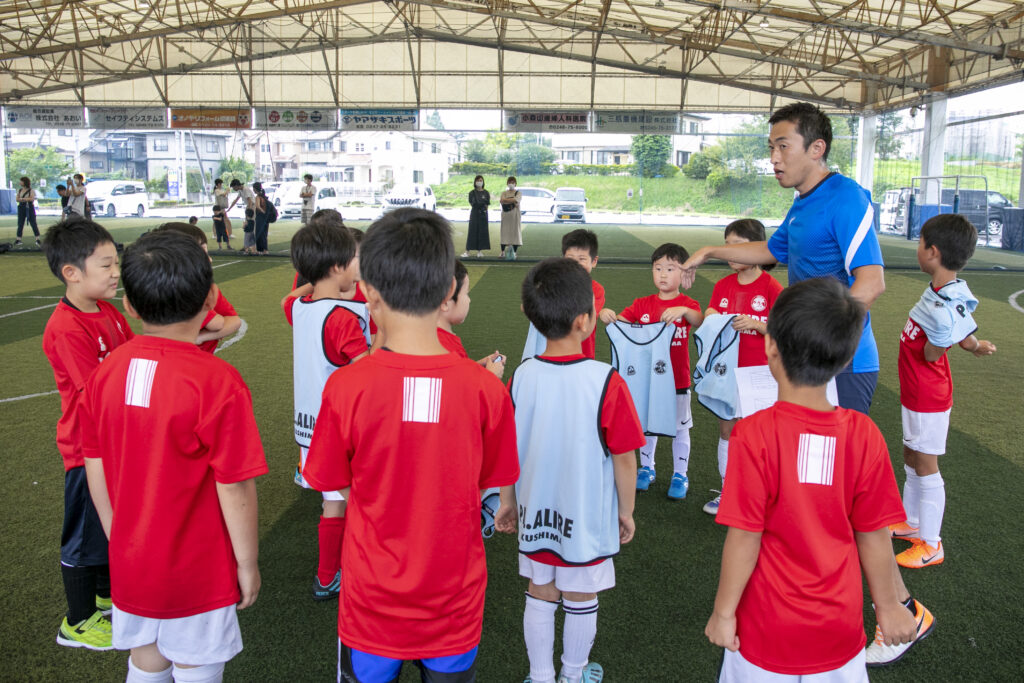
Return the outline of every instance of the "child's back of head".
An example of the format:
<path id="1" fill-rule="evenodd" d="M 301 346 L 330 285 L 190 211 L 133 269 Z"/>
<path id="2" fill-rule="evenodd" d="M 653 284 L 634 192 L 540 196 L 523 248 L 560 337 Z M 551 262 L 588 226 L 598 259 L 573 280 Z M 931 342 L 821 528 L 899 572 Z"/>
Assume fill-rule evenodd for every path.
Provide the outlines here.
<path id="1" fill-rule="evenodd" d="M 571 231 L 563 235 L 561 245 L 561 252 L 563 256 L 566 256 L 568 250 L 573 248 L 583 250 L 589 253 L 592 260 L 598 258 L 598 239 L 596 234 L 591 230 L 580 228 Z"/>
<path id="2" fill-rule="evenodd" d="M 420 209 L 398 209 L 377 220 L 368 230 L 360 246 L 360 270 L 363 281 L 376 289 L 384 303 L 393 311 L 415 315 L 424 315 L 438 309 L 446 298 L 452 286 L 455 258 L 449 222 L 436 213 Z"/>
<path id="3" fill-rule="evenodd" d="M 540 334 L 550 340 L 562 339 L 570 334 L 575 319 L 582 314 L 593 313 L 594 299 L 592 280 L 586 270 L 578 262 L 564 258 L 549 258 L 538 263 L 527 273 L 522 286 L 522 304 L 524 313 Z"/>
<path id="4" fill-rule="evenodd" d="M 941 257 L 941 265 L 945 268 L 952 271 L 960 271 L 974 254 L 978 237 L 976 228 L 963 216 L 959 214 L 940 214 L 926 221 L 921 229 L 921 237 L 926 247 L 937 247 Z"/>
<path id="5" fill-rule="evenodd" d="M 767 324 L 767 333 L 777 346 L 785 374 L 791 383 L 800 386 L 822 386 L 849 364 L 859 343 L 865 316 L 864 306 L 839 281 L 831 278 L 807 279 L 794 284 L 782 291 L 771 310 Z"/>
<path id="6" fill-rule="evenodd" d="M 158 226 L 153 232 L 173 232 L 184 235 L 193 239 L 198 245 L 207 245 L 208 241 L 205 232 L 197 226 L 191 223 L 173 222 L 167 222 Z"/>
<path id="7" fill-rule="evenodd" d="M 340 228 L 345 228 L 342 215 L 336 209 L 320 209 L 311 215 L 309 225 L 320 224 Z"/>
<path id="8" fill-rule="evenodd" d="M 307 281 L 314 285 L 328 276 L 335 265 L 345 269 L 356 255 L 357 247 L 355 240 L 347 229 L 320 222 L 316 223 L 312 222 L 296 232 L 291 241 L 291 260 L 297 272 Z"/>
<path id="9" fill-rule="evenodd" d="M 122 279 L 128 301 L 144 323 L 155 325 L 169 325 L 190 320 L 201 312 L 213 284 L 212 266 L 207 255 L 193 238 L 174 230 L 157 230 L 146 234 L 125 249 L 121 265 Z"/>
<path id="10" fill-rule="evenodd" d="M 72 217 L 51 226 L 44 236 L 42 246 L 50 268 L 54 275 L 63 282 L 65 281 L 62 270 L 65 265 L 72 265 L 81 270 L 85 270 L 85 262 L 99 245 L 108 243 L 113 244 L 114 240 L 107 230 L 93 221 L 79 217 Z"/>

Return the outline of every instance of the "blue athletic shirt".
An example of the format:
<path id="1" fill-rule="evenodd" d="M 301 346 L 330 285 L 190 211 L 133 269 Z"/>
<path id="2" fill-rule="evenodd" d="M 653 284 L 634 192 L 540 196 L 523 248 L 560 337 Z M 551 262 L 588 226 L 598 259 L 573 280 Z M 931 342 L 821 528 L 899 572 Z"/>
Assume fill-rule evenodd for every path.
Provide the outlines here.
<path id="1" fill-rule="evenodd" d="M 790 284 L 815 277 L 833 277 L 850 286 L 854 283 L 853 270 L 865 265 L 884 265 L 878 240 L 873 228 L 873 210 L 869 192 L 852 180 L 833 172 L 805 194 L 797 197 L 781 225 L 768 240 L 767 246 L 778 262 L 787 265 Z M 870 312 L 866 316 L 861 339 L 849 370 L 855 373 L 877 372 L 879 368 L 878 351 L 872 334 Z"/>

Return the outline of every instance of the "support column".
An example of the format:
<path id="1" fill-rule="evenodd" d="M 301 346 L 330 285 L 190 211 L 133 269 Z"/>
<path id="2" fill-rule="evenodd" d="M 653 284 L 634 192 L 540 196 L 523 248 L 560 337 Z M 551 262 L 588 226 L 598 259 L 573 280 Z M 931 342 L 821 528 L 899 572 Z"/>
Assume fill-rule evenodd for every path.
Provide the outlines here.
<path id="1" fill-rule="evenodd" d="M 856 157 L 857 161 L 856 170 L 856 180 L 865 189 L 871 192 L 873 187 L 874 163 L 874 158 L 877 135 L 877 114 L 860 116 L 859 125 Z M 880 201 L 880 198 L 872 198 L 876 201 Z"/>
<path id="2" fill-rule="evenodd" d="M 923 133 L 921 156 L 921 176 L 941 176 L 944 172 L 945 137 L 947 117 L 947 100 L 944 96 L 932 101 L 927 105 Z M 924 203 L 933 204 L 938 204 L 940 199 L 940 183 L 932 181 L 923 183 Z"/>

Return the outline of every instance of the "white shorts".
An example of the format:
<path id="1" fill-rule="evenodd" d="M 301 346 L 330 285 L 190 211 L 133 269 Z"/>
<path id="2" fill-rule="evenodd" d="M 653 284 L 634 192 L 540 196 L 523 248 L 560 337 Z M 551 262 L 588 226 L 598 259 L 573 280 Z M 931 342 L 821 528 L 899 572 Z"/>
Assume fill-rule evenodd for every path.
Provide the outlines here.
<path id="1" fill-rule="evenodd" d="M 943 455 L 946 450 L 946 442 L 950 419 L 950 409 L 943 412 L 926 413 L 913 411 L 901 406 L 903 434 L 903 444 L 908 448 L 921 453 L 931 455 Z"/>
<path id="2" fill-rule="evenodd" d="M 114 605 L 112 611 L 112 637 L 114 649 L 127 650 L 155 643 L 161 655 L 173 663 L 196 666 L 228 662 L 242 650 L 242 642 L 235 604 L 210 611 L 186 617 L 171 619 L 160 619 L 137 616 L 121 610 Z"/>
<path id="3" fill-rule="evenodd" d="M 596 593 L 615 587 L 615 576 L 613 560 L 609 558 L 597 565 L 580 567 L 560 567 L 541 563 L 519 553 L 519 574 L 539 586 L 553 583 L 560 592 Z"/>
<path id="4" fill-rule="evenodd" d="M 684 429 L 690 429 L 693 425 L 691 409 L 691 399 L 692 389 L 682 394 L 676 394 L 676 426 L 677 432 Z"/>
<path id="5" fill-rule="evenodd" d="M 308 457 L 308 448 L 300 446 L 300 462 L 294 476 L 294 480 L 296 484 L 304 488 L 309 489 L 313 488 L 305 481 L 302 475 L 306 461 Z M 345 499 L 339 491 L 330 491 L 328 492 L 322 492 L 322 496 L 325 501 L 342 501 Z"/>
<path id="6" fill-rule="evenodd" d="M 865 651 L 861 649 L 852 659 L 837 669 L 814 674 L 796 675 L 775 673 L 752 664 L 743 657 L 740 652 L 725 651 L 719 679 L 719 683 L 857 683 L 869 683 L 866 667 Z"/>

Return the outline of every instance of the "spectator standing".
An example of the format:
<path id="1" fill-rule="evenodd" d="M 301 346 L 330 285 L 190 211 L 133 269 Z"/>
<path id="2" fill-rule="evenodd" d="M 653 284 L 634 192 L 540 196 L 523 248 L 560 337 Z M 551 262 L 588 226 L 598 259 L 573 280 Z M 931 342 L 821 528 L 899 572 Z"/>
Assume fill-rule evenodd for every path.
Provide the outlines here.
<path id="1" fill-rule="evenodd" d="M 29 177 L 20 177 L 20 185 L 16 196 L 18 212 L 18 224 L 15 245 L 20 245 L 24 226 L 27 221 L 32 229 L 36 239 L 36 245 L 40 246 L 39 231 L 36 218 L 35 207 L 36 196 Z"/>
<path id="2" fill-rule="evenodd" d="M 522 245 L 521 218 L 520 206 L 522 195 L 516 188 L 517 181 L 515 177 L 508 177 L 507 182 L 507 189 L 501 193 L 500 202 L 502 209 L 500 237 L 502 249 L 502 257 L 508 260 L 516 260 L 518 247 Z"/>
<path id="3" fill-rule="evenodd" d="M 483 258 L 483 251 L 490 249 L 488 218 L 487 212 L 490 202 L 490 194 L 485 188 L 483 175 L 477 175 L 474 180 L 474 189 L 469 192 L 470 215 L 467 236 L 466 249 L 460 257 L 465 258 L 469 257 L 469 252 L 475 250 L 477 258 Z"/>

